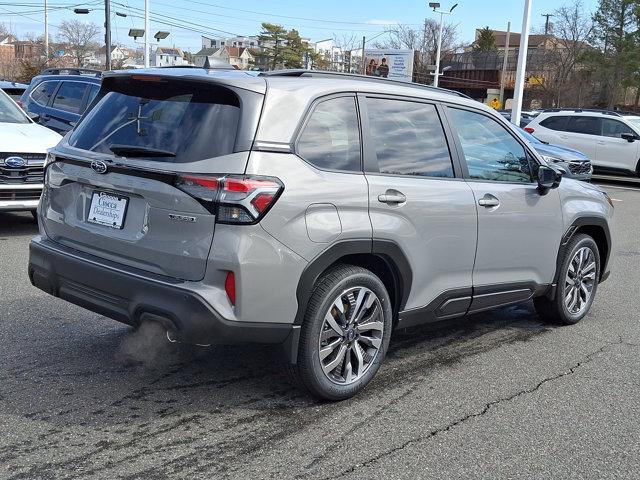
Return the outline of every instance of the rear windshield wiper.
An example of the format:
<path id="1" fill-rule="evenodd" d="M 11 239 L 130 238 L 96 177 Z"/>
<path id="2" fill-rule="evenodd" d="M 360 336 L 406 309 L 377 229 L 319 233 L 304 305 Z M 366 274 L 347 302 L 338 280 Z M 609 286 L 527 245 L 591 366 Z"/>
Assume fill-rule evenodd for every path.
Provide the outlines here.
<path id="1" fill-rule="evenodd" d="M 117 156 L 140 157 L 176 157 L 175 153 L 170 151 L 146 147 L 127 145 L 114 144 L 110 146 L 110 150 Z"/>

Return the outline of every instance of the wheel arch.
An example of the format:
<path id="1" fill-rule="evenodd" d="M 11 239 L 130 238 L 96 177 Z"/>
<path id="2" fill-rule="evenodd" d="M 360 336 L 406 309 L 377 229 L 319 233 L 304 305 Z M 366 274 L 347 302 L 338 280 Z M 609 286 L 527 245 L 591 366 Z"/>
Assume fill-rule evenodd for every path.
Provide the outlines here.
<path id="1" fill-rule="evenodd" d="M 600 255 L 600 275 L 599 282 L 603 281 L 611 252 L 611 235 L 607 220 L 601 217 L 589 216 L 584 216 L 576 219 L 566 231 L 561 243 L 558 253 L 552 291 L 550 297 L 555 297 L 556 290 L 561 267 L 570 240 L 577 234 L 585 234 L 593 238 L 597 245 Z"/>
<path id="2" fill-rule="evenodd" d="M 381 279 L 388 291 L 392 302 L 394 317 L 404 308 L 411 288 L 412 280 L 412 271 L 406 256 L 399 245 L 395 241 L 362 239 L 363 240 L 345 240 L 334 243 L 317 256 L 307 265 L 300 278 L 296 293 L 298 307 L 294 325 L 301 325 L 315 284 L 322 274 L 334 265 L 342 263 L 359 266 L 371 271 Z"/>

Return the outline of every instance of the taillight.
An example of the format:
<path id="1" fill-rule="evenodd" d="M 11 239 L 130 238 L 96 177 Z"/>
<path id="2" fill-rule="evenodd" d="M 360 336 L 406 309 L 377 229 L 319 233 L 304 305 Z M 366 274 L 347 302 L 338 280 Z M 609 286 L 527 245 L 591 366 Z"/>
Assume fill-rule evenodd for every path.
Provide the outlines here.
<path id="1" fill-rule="evenodd" d="M 530 127 L 526 127 L 525 126 L 524 131 L 530 134 L 533 134 L 534 132 L 534 128 Z"/>
<path id="2" fill-rule="evenodd" d="M 282 192 L 284 187 L 278 178 L 271 177 L 247 176 L 238 176 L 232 175 L 222 176 L 180 175 L 175 182 L 175 186 L 195 198 L 210 212 L 215 214 L 217 223 L 238 224 L 254 224 L 261 220 L 277 199 Z"/>
<path id="3" fill-rule="evenodd" d="M 236 301 L 236 290 L 235 277 L 234 272 L 228 270 L 225 282 L 225 291 L 231 304 L 235 307 Z"/>

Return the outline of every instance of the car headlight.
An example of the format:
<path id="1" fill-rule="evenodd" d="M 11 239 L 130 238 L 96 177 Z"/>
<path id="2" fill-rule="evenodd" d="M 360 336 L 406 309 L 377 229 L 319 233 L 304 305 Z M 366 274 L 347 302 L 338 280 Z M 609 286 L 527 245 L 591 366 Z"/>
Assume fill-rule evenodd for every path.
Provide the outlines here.
<path id="1" fill-rule="evenodd" d="M 556 157 L 554 157 L 546 155 L 541 155 L 541 156 L 545 162 L 550 163 L 564 163 L 564 161 L 563 160 Z"/>

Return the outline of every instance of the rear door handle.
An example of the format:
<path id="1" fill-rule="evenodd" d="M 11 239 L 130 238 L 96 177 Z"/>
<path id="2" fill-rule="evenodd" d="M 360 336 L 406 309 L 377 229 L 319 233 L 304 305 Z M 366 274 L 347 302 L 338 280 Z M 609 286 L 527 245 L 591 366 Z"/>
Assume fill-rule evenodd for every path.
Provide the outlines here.
<path id="1" fill-rule="evenodd" d="M 391 204 L 395 204 L 402 203 L 406 202 L 406 196 L 401 192 L 394 190 L 387 190 L 385 193 L 378 196 L 378 201 L 382 203 Z"/>
<path id="2" fill-rule="evenodd" d="M 478 204 L 481 206 L 488 208 L 496 207 L 500 205 L 498 198 L 490 194 L 485 194 L 482 198 L 478 200 Z"/>

